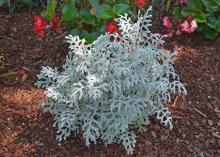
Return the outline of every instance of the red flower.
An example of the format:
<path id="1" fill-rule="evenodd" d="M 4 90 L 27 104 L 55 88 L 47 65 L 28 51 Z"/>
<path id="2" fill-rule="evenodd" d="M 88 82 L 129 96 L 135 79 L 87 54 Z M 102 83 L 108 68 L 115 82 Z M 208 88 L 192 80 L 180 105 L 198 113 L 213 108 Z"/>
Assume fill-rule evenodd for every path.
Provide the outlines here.
<path id="1" fill-rule="evenodd" d="M 106 32 L 110 33 L 111 34 L 117 33 L 118 34 L 117 41 L 120 41 L 121 39 L 121 32 L 119 30 L 119 25 L 118 27 L 117 23 L 110 21 L 106 23 L 105 28 Z M 112 40 L 115 41 L 115 39 Z"/>
<path id="2" fill-rule="evenodd" d="M 113 34 L 114 33 L 119 33 L 119 29 L 118 31 L 119 28 L 117 24 L 117 23 L 110 21 L 106 23 L 105 28 L 106 32 Z"/>
<path id="3" fill-rule="evenodd" d="M 191 21 L 192 19 L 193 18 L 189 15 L 187 18 L 188 21 Z"/>
<path id="4" fill-rule="evenodd" d="M 50 28 L 55 31 L 58 32 L 60 31 L 58 27 L 62 26 L 61 25 L 61 24 L 58 20 L 58 16 L 57 18 L 56 16 L 52 18 L 50 22 Z"/>
<path id="5" fill-rule="evenodd" d="M 147 2 L 147 0 L 135 0 L 136 5 L 140 7 L 141 8 L 145 7 L 145 6 Z"/>
<path id="6" fill-rule="evenodd" d="M 25 70 L 22 68 L 20 68 L 19 71 L 19 75 L 21 76 L 25 75 Z"/>
<path id="7" fill-rule="evenodd" d="M 46 23 L 42 17 L 38 16 L 34 16 L 34 27 L 33 31 L 39 35 L 40 37 L 44 37 L 45 35 L 44 29 L 46 24 Z"/>

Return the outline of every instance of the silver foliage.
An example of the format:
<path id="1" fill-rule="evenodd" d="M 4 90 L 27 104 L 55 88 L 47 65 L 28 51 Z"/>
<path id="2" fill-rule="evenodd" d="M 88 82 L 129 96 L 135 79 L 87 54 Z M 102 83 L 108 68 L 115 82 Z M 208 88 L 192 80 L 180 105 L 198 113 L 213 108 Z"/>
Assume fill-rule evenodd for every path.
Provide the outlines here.
<path id="1" fill-rule="evenodd" d="M 97 139 L 101 139 L 106 144 L 117 142 L 122 144 L 130 155 L 132 154 L 136 143 L 136 136 L 133 130 L 135 129 L 143 131 L 146 126 L 149 122 L 148 117 L 156 113 L 156 117 L 164 125 L 172 129 L 172 119 L 171 114 L 164 104 L 171 101 L 171 94 L 176 92 L 185 95 L 186 91 L 184 85 L 179 82 L 179 78 L 174 69 L 173 64 L 174 53 L 158 48 L 164 44 L 164 40 L 157 34 L 152 34 L 149 29 L 151 25 L 151 9 L 150 7 L 144 16 L 140 15 L 136 23 L 132 23 L 131 19 L 127 15 L 121 16 L 117 19 L 121 32 L 121 37 L 116 34 L 108 34 L 102 35 L 95 41 L 87 46 L 84 39 L 81 40 L 78 36 L 72 36 L 70 35 L 66 37 L 67 41 L 70 45 L 70 51 L 63 66 L 63 71 L 59 72 L 55 69 L 48 67 L 44 67 L 38 77 L 39 79 L 36 85 L 46 89 L 45 94 L 48 100 L 40 105 L 48 112 L 55 115 L 54 127 L 57 127 L 57 138 L 59 141 L 64 140 L 73 133 L 82 132 L 86 140 L 86 144 L 96 143 Z"/>

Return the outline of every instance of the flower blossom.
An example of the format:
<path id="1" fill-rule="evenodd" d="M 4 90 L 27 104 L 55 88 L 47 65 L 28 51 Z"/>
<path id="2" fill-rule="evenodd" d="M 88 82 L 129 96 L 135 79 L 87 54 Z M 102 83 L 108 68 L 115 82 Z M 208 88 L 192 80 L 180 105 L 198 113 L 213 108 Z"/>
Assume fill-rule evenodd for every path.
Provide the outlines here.
<path id="1" fill-rule="evenodd" d="M 119 28 L 116 22 L 114 22 L 110 21 L 106 23 L 105 28 L 106 32 L 113 34 L 114 33 L 118 33 L 119 32 Z"/>
<path id="2" fill-rule="evenodd" d="M 18 74 L 19 72 L 20 77 L 21 76 L 25 75 L 25 70 L 22 68 L 20 68 Z"/>
<path id="3" fill-rule="evenodd" d="M 195 31 L 198 26 L 196 21 L 191 18 L 193 17 L 189 16 L 188 16 L 186 20 L 183 22 L 179 19 L 177 22 L 177 24 L 173 25 L 171 21 L 168 17 L 164 17 L 163 20 L 163 24 L 166 28 L 167 26 L 167 37 L 172 37 L 174 32 L 175 32 L 176 35 L 181 35 L 183 31 L 184 32 L 191 33 Z M 176 29 L 176 33 L 175 31 Z"/>
<path id="4" fill-rule="evenodd" d="M 136 5 L 140 7 L 141 8 L 145 7 L 146 3 L 147 5 L 147 0 L 135 0 Z"/>
<path id="5" fill-rule="evenodd" d="M 46 23 L 42 17 L 38 16 L 34 16 L 34 27 L 33 31 L 39 35 L 40 37 L 44 37 L 45 35 L 44 28 L 45 30 Z"/>
<path id="6" fill-rule="evenodd" d="M 58 21 L 58 17 L 56 16 L 52 18 L 50 22 L 50 28 L 54 31 L 59 32 L 60 31 L 58 27 L 62 26 L 60 25 L 62 24 Z"/>
<path id="7" fill-rule="evenodd" d="M 191 19 L 193 18 L 190 16 L 188 16 L 187 20 L 184 21 L 180 26 L 182 31 L 190 33 L 194 32 L 195 30 L 198 26 L 196 21 Z"/>
<path id="8" fill-rule="evenodd" d="M 120 41 L 121 39 L 121 32 L 119 31 L 119 27 L 116 22 L 115 22 L 110 21 L 106 23 L 105 28 L 106 32 L 110 33 L 111 34 L 117 33 L 118 34 L 117 41 Z"/>
<path id="9" fill-rule="evenodd" d="M 166 17 L 163 18 L 163 25 L 170 29 L 172 28 L 172 23 L 170 19 L 166 16 Z"/>

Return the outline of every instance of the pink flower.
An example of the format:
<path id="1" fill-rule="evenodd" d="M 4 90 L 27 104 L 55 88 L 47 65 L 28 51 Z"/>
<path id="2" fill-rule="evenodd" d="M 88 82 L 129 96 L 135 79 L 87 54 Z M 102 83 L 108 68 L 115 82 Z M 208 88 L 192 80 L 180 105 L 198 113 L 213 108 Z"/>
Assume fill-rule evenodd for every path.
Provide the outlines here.
<path id="1" fill-rule="evenodd" d="M 177 26 L 176 35 L 181 35 L 182 33 L 182 28 L 181 23 L 182 25 L 180 18 L 177 23 Z"/>
<path id="2" fill-rule="evenodd" d="M 193 19 L 190 23 L 191 28 L 190 29 L 190 33 L 194 32 L 196 28 L 197 30 L 198 27 L 197 22 L 194 20 Z"/>
<path id="3" fill-rule="evenodd" d="M 169 28 L 170 30 L 172 28 L 172 24 L 171 20 L 167 17 L 164 17 L 163 20 L 163 25 Z"/>
<path id="4" fill-rule="evenodd" d="M 171 38 L 173 36 L 174 30 L 175 29 L 167 29 L 167 32 L 169 33 L 166 34 L 168 38 Z"/>
<path id="5" fill-rule="evenodd" d="M 183 4 L 187 5 L 189 1 L 190 0 L 182 0 Z"/>
<path id="6" fill-rule="evenodd" d="M 181 31 L 187 32 L 190 33 L 194 32 L 198 26 L 196 21 L 195 20 L 189 21 L 185 20 L 184 23 L 181 24 Z M 190 21 L 190 25 L 189 23 Z"/>
<path id="7" fill-rule="evenodd" d="M 188 19 L 183 22 L 179 19 L 176 24 L 173 25 L 171 20 L 167 17 L 164 17 L 163 20 L 163 24 L 166 28 L 167 26 L 167 34 L 166 34 L 169 38 L 173 36 L 174 32 L 177 35 L 181 35 L 183 31 L 184 32 L 191 33 L 195 31 L 198 26 L 196 21 L 191 19 L 193 18 L 190 16 L 189 16 L 186 18 Z"/>
<path id="8" fill-rule="evenodd" d="M 189 32 L 190 28 L 189 24 L 187 20 L 185 20 L 180 26 L 180 30 L 185 32 Z"/>
<path id="9" fill-rule="evenodd" d="M 177 35 L 181 35 L 182 33 L 183 32 L 179 29 L 177 29 L 176 34 Z"/>

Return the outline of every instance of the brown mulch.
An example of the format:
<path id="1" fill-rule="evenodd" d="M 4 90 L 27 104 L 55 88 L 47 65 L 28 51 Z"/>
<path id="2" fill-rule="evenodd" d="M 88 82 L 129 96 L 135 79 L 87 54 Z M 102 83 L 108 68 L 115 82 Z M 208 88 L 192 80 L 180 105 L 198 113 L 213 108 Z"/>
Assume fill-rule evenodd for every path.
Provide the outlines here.
<path id="1" fill-rule="evenodd" d="M 48 65 L 53 67 L 62 65 L 65 57 L 68 51 L 67 46 L 63 41 L 67 32 L 55 33 L 51 32 L 43 39 L 38 38 L 32 31 L 33 27 L 32 18 L 35 13 L 26 10 L 12 15 L 0 16 L 0 55 L 3 54 L 6 61 L 6 67 L 0 74 L 12 71 L 17 71 L 22 67 L 26 69 L 27 78 L 23 79 L 18 74 L 0 77 L 0 156 L 7 157 L 28 157 L 32 156 L 41 157 L 46 156 L 73 157 L 86 157 L 127 156 L 122 146 L 114 144 L 106 147 L 101 143 L 87 147 L 83 138 L 81 135 L 76 137 L 72 136 L 67 140 L 59 144 L 56 140 L 56 128 L 52 127 L 53 120 L 51 115 L 43 112 L 38 103 L 44 99 L 42 89 L 38 89 L 33 85 L 36 80 L 36 76 L 43 65 Z M 173 114 L 174 122 L 174 129 L 171 131 L 164 127 L 153 119 L 146 132 L 138 135 L 135 153 L 131 156 L 142 157 L 215 157 L 220 156 L 220 38 L 210 41 L 196 34 L 179 37 L 170 41 L 168 45 L 177 45 L 179 49 L 179 55 L 175 66 L 177 71 L 187 88 L 188 94 L 185 98 L 175 97 L 170 107 Z"/>

